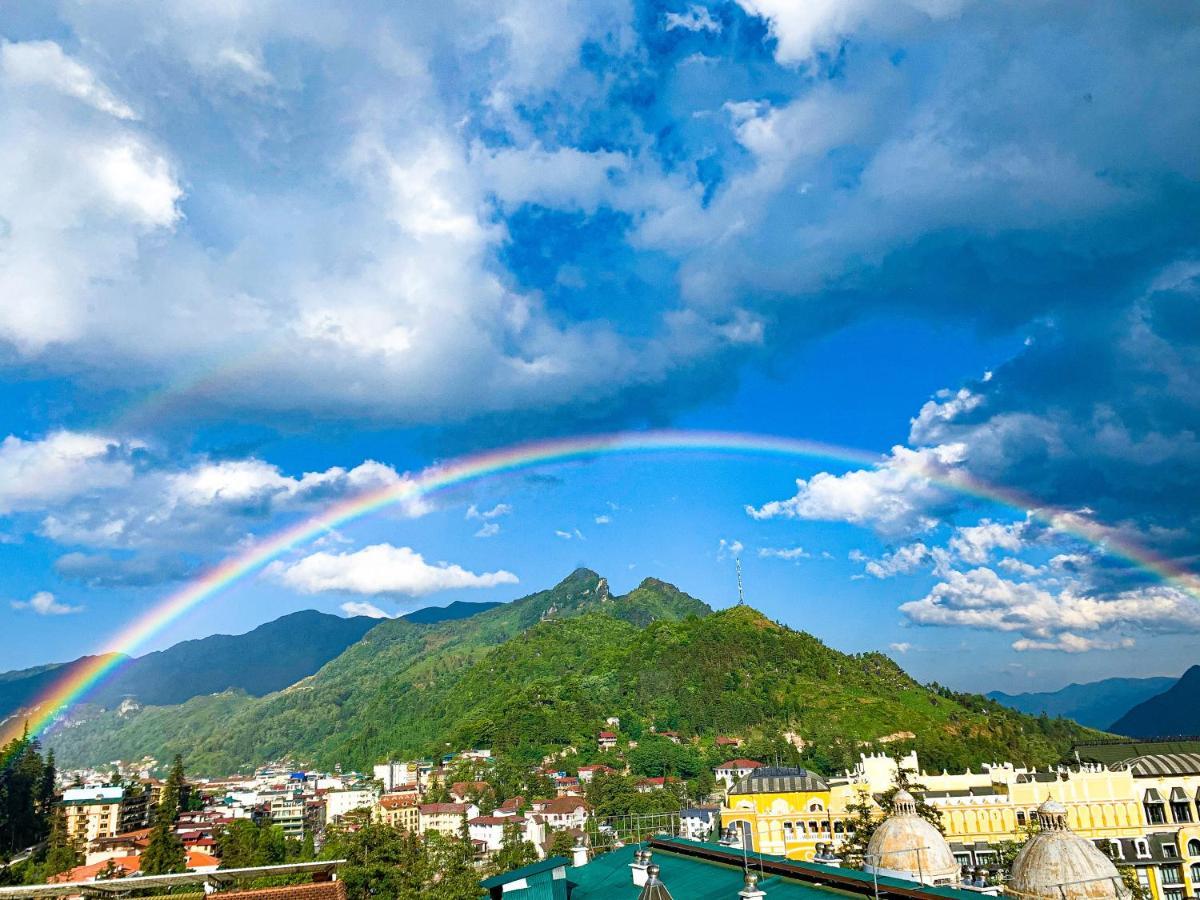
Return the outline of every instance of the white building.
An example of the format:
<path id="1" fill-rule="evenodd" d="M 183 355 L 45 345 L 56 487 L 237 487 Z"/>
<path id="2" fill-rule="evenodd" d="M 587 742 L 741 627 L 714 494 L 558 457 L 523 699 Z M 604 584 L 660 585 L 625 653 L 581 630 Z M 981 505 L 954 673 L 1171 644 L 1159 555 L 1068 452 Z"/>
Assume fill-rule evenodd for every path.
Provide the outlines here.
<path id="1" fill-rule="evenodd" d="M 716 781 L 723 783 L 728 790 L 744 777 L 758 768 L 762 768 L 764 764 L 760 762 L 744 758 L 739 758 L 725 761 L 714 769 Z"/>
<path id="2" fill-rule="evenodd" d="M 405 762 L 388 762 L 373 767 L 373 774 L 375 779 L 382 782 L 385 793 L 393 792 L 400 786 L 418 781 L 418 774 L 416 766 Z"/>
<path id="3" fill-rule="evenodd" d="M 348 813 L 358 809 L 371 809 L 378 800 L 379 794 L 375 789 L 352 789 L 332 791 L 325 795 L 327 821 L 338 821 Z"/>

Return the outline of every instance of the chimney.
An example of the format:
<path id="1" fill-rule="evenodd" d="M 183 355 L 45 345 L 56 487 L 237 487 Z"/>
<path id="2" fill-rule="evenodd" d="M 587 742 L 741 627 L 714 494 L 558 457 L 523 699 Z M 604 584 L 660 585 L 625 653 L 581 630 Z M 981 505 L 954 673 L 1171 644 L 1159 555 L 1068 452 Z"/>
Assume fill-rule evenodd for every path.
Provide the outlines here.
<path id="1" fill-rule="evenodd" d="M 575 843 L 572 852 L 572 867 L 580 867 L 586 865 L 588 861 L 588 851 L 585 845 L 584 837 L 581 835 L 576 837 Z"/>
<path id="2" fill-rule="evenodd" d="M 760 900 L 766 896 L 765 892 L 758 887 L 759 874 L 748 870 L 744 874 L 744 887 L 738 894 L 739 900 Z"/>
<path id="3" fill-rule="evenodd" d="M 648 876 L 647 871 L 650 863 L 651 851 L 647 850 L 635 850 L 630 867 L 632 874 L 632 882 L 634 886 L 643 887 L 646 883 Z"/>

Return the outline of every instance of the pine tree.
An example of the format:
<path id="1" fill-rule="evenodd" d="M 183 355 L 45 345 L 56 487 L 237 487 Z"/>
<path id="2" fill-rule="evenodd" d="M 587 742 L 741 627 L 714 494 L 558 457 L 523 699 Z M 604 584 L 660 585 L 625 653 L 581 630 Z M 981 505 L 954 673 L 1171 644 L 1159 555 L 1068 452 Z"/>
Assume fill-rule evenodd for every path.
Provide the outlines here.
<path id="1" fill-rule="evenodd" d="M 174 819 L 160 815 L 151 832 L 149 843 L 140 858 L 140 868 L 142 873 L 148 875 L 171 874 L 186 871 L 187 855 L 181 839 L 174 829 Z"/>

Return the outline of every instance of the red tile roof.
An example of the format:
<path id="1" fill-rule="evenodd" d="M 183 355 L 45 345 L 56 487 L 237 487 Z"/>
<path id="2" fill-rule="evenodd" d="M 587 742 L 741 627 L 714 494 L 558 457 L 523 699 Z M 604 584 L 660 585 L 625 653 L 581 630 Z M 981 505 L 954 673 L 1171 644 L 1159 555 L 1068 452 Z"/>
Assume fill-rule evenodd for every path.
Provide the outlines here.
<path id="1" fill-rule="evenodd" d="M 583 808 L 585 812 L 590 811 L 590 805 L 583 799 L 572 797 L 560 797 L 539 802 L 542 812 L 548 814 L 556 814 L 560 815 L 574 813 L 578 808 Z"/>
<path id="2" fill-rule="evenodd" d="M 468 804 L 458 803 L 433 803 L 420 806 L 420 813 L 424 815 L 439 814 L 464 814 L 468 808 Z"/>
<path id="3" fill-rule="evenodd" d="M 607 731 L 600 731 L 598 735 L 599 739 L 616 739 L 617 735 L 614 733 Z"/>
<path id="4" fill-rule="evenodd" d="M 229 898 L 236 900 L 347 900 L 345 882 L 339 881 L 318 882 L 260 889 L 221 891 L 222 900 Z"/>
<path id="5" fill-rule="evenodd" d="M 764 763 L 744 758 L 737 758 L 723 763 L 716 768 L 721 769 L 732 769 L 755 768 L 763 767 Z"/>

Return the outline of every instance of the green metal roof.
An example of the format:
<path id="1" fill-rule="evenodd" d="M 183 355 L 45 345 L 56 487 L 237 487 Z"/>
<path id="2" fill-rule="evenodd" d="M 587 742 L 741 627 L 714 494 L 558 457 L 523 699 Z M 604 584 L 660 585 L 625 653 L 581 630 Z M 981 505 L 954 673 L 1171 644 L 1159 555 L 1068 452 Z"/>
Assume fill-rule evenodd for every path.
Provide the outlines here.
<path id="1" fill-rule="evenodd" d="M 654 840 L 652 862 L 660 867 L 660 879 L 674 897 L 689 900 L 733 900 L 743 885 L 743 856 L 740 851 L 676 838 L 659 837 Z M 758 868 L 757 863 L 786 863 L 802 874 L 795 876 L 765 872 L 758 885 L 772 899 L 833 900 L 837 897 L 858 896 L 849 891 L 805 881 L 803 877 L 819 878 L 826 876 L 872 885 L 875 880 L 869 873 L 796 861 L 777 856 L 751 853 L 745 857 L 751 868 Z M 566 869 L 571 900 L 601 900 L 605 898 L 637 898 L 641 889 L 634 886 L 629 868 L 634 852 L 646 845 L 631 845 L 596 857 L 584 867 Z M 879 888 L 901 889 L 907 894 L 949 900 L 978 900 L 977 895 L 951 888 L 931 887 L 893 878 L 879 877 Z M 702 850 L 709 859 L 691 855 Z M 714 856 L 725 858 L 719 862 Z"/>
<path id="2" fill-rule="evenodd" d="M 571 860 L 563 856 L 555 856 L 484 880 L 479 884 L 486 889 L 501 886 L 510 882 L 552 870 L 560 866 L 571 867 Z"/>

